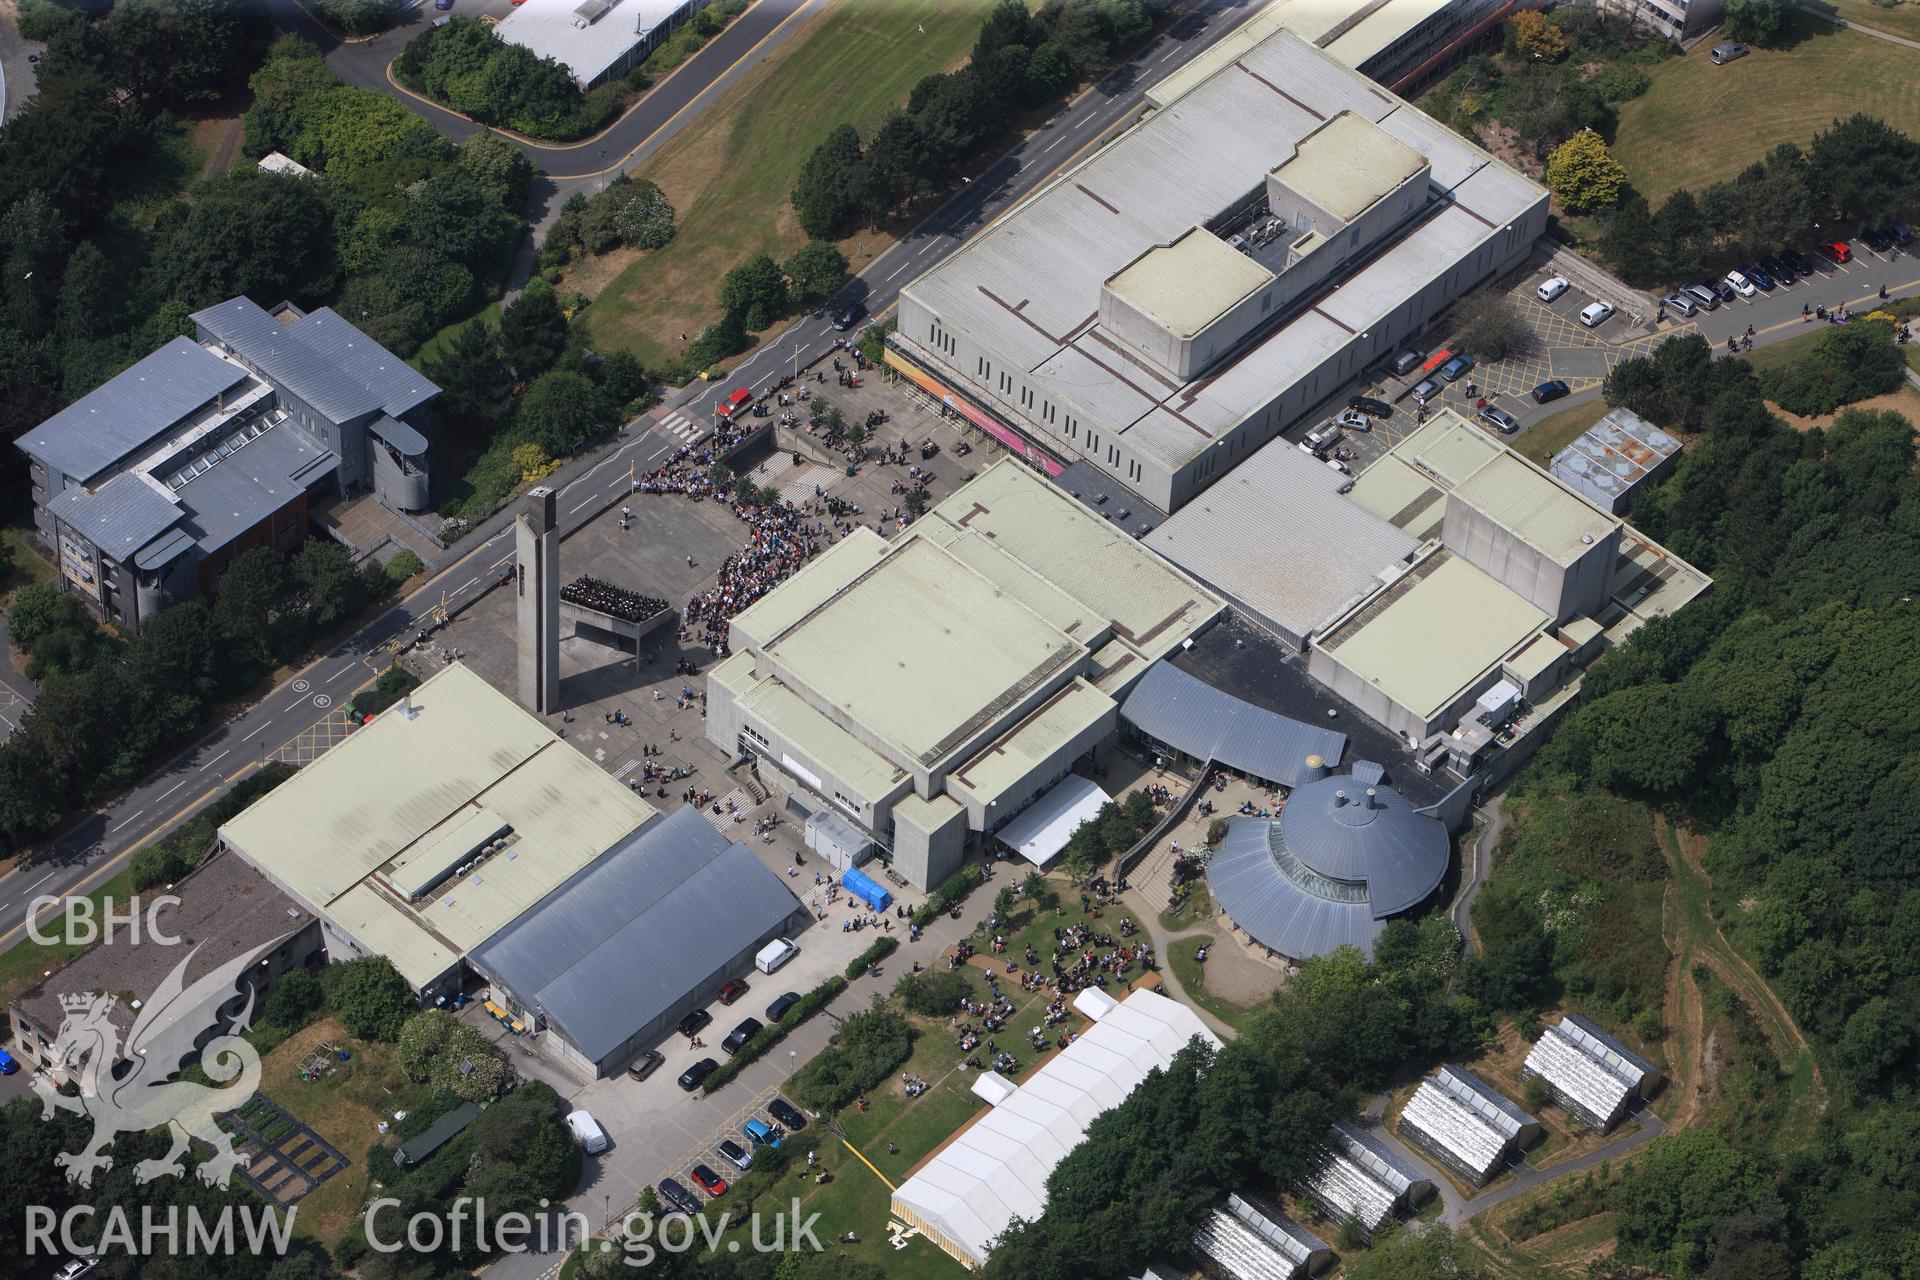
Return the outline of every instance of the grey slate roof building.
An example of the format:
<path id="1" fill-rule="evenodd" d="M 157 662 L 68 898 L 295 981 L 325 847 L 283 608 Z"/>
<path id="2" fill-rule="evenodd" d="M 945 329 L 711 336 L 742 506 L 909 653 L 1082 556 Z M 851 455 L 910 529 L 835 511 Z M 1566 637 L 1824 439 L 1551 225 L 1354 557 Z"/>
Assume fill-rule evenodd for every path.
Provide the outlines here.
<path id="1" fill-rule="evenodd" d="M 1325 769 L 1307 763 L 1317 757 L 1323 764 L 1337 764 L 1346 749 L 1347 735 L 1292 719 L 1236 697 L 1161 659 L 1143 675 L 1122 704 L 1119 716 L 1131 730 L 1156 744 L 1202 764 L 1218 764 L 1268 783 L 1291 787 L 1315 780 Z"/>
<path id="2" fill-rule="evenodd" d="M 1191 1246 L 1206 1261 L 1208 1272 L 1223 1275 L 1231 1280 L 1302 1280 L 1327 1268 L 1335 1259 L 1329 1246 L 1288 1217 L 1233 1193 L 1224 1208 L 1215 1208 L 1197 1229 Z"/>
<path id="3" fill-rule="evenodd" d="M 233 556 L 258 545 L 288 552 L 306 537 L 309 504 L 333 493 L 369 488 L 396 510 L 420 510 L 428 501 L 426 427 L 436 386 L 327 308 L 308 314 L 285 304 L 270 313 L 242 296 L 194 315 L 199 341 L 179 336 L 19 438 L 30 461 L 36 528 L 60 566 L 60 582 L 129 629 L 159 610 L 203 592 Z"/>
<path id="4" fill-rule="evenodd" d="M 1588 1127 L 1605 1133 L 1626 1114 L 1634 1100 L 1652 1095 L 1664 1080 L 1661 1070 L 1582 1016 L 1568 1013 L 1559 1023 L 1547 1028 L 1533 1046 L 1519 1072 L 1523 1079 L 1543 1079 L 1554 1101 Z"/>
<path id="5" fill-rule="evenodd" d="M 1207 864 L 1208 885 L 1221 911 L 1260 945 L 1297 960 L 1351 945 L 1369 954 L 1386 920 L 1420 905 L 1440 884 L 1450 864 L 1451 840 L 1443 823 L 1417 812 L 1386 780 L 1382 767 L 1361 760 L 1350 775 L 1324 777 L 1295 789 L 1275 819 L 1230 818 L 1226 838 Z"/>
<path id="6" fill-rule="evenodd" d="M 1425 1176 L 1371 1134 L 1348 1122 L 1334 1124 L 1330 1153 L 1317 1172 L 1308 1178 L 1306 1188 L 1334 1220 L 1354 1222 L 1369 1238 L 1391 1218 L 1409 1210 L 1433 1188 Z"/>
<path id="7" fill-rule="evenodd" d="M 694 807 L 683 807 L 651 821 L 565 881 L 468 956 L 468 965 L 495 985 L 494 1000 L 530 1014 L 557 1043 L 561 1058 L 597 1075 L 613 1074 L 690 1010 L 706 1003 L 721 983 L 746 971 L 758 949 L 794 924 L 801 907 L 791 892 L 749 849 L 729 841 Z"/>
<path id="8" fill-rule="evenodd" d="M 1466 1069 L 1446 1064 L 1423 1082 L 1403 1110 L 1398 1124 L 1400 1135 L 1438 1160 L 1442 1165 L 1477 1188 L 1485 1184 L 1515 1149 L 1538 1135 L 1540 1123 Z"/>

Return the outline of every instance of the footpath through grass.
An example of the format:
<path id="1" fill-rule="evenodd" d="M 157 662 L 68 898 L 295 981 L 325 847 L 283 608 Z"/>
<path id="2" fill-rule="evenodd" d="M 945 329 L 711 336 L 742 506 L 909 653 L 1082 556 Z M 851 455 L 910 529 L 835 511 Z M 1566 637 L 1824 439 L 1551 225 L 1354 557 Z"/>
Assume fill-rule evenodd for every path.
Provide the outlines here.
<path id="1" fill-rule="evenodd" d="M 628 347 L 650 366 L 680 354 L 679 334 L 692 334 L 719 318 L 718 289 L 727 270 L 762 252 L 780 261 L 806 241 L 788 198 L 805 157 L 840 123 L 852 122 L 866 137 L 924 76 L 960 65 L 971 50 L 990 0 L 894 0 L 887 4 L 837 3 L 740 80 L 634 174 L 658 183 L 677 211 L 679 232 L 667 248 L 643 255 L 618 250 L 630 260 L 600 290 L 587 317 L 599 348 Z M 884 235 L 868 233 L 851 237 L 841 245 L 856 272 L 888 243 Z M 592 293 L 588 278 L 602 274 L 611 256 L 586 260 L 569 284 Z"/>
<path id="2" fill-rule="evenodd" d="M 1834 27 L 1815 18 L 1797 14 L 1790 18 L 1794 35 L 1786 48 L 1760 49 L 1723 67 L 1711 64 L 1706 41 L 1685 57 L 1667 60 L 1652 69 L 1653 85 L 1645 95 L 1621 105 L 1613 154 L 1628 169 L 1632 183 L 1656 205 L 1675 189 L 1685 187 L 1697 194 L 1713 182 L 1732 178 L 1780 142 L 1807 143 L 1835 120 L 1862 111 L 1912 135 L 1920 132 L 1920 51 Z"/>
<path id="3" fill-rule="evenodd" d="M 1590 429 L 1610 408 L 1602 398 L 1592 402 L 1558 412 L 1530 427 L 1517 438 L 1513 447 L 1522 455 L 1542 468 L 1548 467 L 1554 454 Z"/>
<path id="4" fill-rule="evenodd" d="M 1809 7 L 1828 12 L 1843 20 L 1908 38 L 1920 39 L 1920 0 L 1901 0 L 1889 8 L 1873 0 L 1822 0 Z"/>

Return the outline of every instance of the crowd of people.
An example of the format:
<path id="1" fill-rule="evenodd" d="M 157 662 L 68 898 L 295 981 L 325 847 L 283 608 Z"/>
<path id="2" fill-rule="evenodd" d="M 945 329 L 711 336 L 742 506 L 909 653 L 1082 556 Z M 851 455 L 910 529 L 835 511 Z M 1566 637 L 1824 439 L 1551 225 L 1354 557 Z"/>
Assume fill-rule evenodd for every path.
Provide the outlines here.
<path id="1" fill-rule="evenodd" d="M 666 600 L 635 592 L 589 576 L 583 576 L 562 587 L 560 597 L 562 601 L 593 609 L 630 622 L 640 622 L 656 616 L 670 607 Z"/>
<path id="2" fill-rule="evenodd" d="M 715 584 L 691 597 L 683 614 L 680 639 L 683 644 L 698 640 L 719 657 L 727 657 L 729 620 L 783 582 L 819 550 L 823 526 L 806 519 L 806 510 L 785 502 L 765 507 L 736 502 L 733 513 L 750 526 L 747 544 L 727 557 L 721 566 Z"/>

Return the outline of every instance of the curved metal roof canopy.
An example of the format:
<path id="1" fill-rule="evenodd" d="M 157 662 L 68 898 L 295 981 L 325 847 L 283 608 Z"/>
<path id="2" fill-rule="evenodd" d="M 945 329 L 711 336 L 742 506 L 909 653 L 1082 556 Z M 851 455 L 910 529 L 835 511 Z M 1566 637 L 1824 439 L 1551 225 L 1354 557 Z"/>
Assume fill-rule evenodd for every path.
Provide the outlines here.
<path id="1" fill-rule="evenodd" d="M 1272 783 L 1295 787 L 1317 775 L 1307 760 L 1317 755 L 1329 765 L 1338 763 L 1346 749 L 1346 735 L 1289 718 L 1239 699 L 1162 660 L 1154 664 L 1141 678 L 1121 707 L 1120 715 L 1142 733 L 1199 760 L 1215 762 Z"/>

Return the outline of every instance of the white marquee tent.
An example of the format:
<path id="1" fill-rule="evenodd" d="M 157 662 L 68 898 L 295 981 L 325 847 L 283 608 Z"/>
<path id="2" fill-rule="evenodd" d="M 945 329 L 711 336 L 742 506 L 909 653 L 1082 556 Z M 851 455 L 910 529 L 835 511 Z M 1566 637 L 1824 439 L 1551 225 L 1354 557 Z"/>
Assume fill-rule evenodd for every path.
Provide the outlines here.
<path id="1" fill-rule="evenodd" d="M 1016 1218 L 1037 1219 L 1045 1205 L 1045 1180 L 1060 1161 L 1080 1142 L 1094 1117 L 1122 1102 L 1153 1068 L 1166 1066 L 1197 1035 L 1215 1048 L 1220 1044 L 1189 1008 L 1150 990 L 1135 991 L 1117 1003 L 1095 989 L 1076 996 L 1075 1009 L 1096 1020 L 1093 1026 L 955 1138 L 893 1194 L 892 1210 L 969 1268 L 981 1266 L 991 1243 Z"/>
<path id="2" fill-rule="evenodd" d="M 1094 783 L 1078 775 L 1070 774 L 1038 798 L 996 834 L 1002 842 L 1037 865 L 1044 866 L 1059 853 L 1082 824 L 1093 819 L 1111 797 Z"/>

